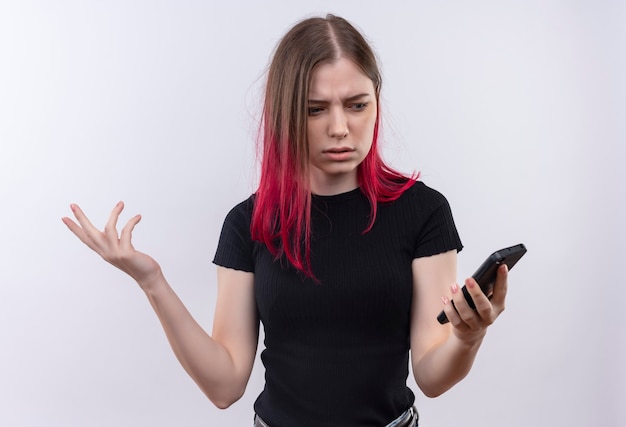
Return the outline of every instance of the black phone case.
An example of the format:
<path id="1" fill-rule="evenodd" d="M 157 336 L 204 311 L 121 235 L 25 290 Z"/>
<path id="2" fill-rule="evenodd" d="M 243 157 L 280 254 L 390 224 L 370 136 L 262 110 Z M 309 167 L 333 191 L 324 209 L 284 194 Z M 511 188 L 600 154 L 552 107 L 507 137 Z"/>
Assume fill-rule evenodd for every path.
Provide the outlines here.
<path id="1" fill-rule="evenodd" d="M 479 285 L 484 294 L 490 298 L 493 292 L 493 289 L 497 274 L 497 270 L 502 264 L 506 264 L 509 270 L 512 268 L 527 251 L 525 244 L 519 244 L 496 251 L 485 260 L 472 276 Z M 475 305 L 467 289 L 463 285 L 462 291 L 466 300 L 471 308 L 475 309 Z M 439 323 L 444 324 L 449 322 L 443 309 L 437 317 Z"/>

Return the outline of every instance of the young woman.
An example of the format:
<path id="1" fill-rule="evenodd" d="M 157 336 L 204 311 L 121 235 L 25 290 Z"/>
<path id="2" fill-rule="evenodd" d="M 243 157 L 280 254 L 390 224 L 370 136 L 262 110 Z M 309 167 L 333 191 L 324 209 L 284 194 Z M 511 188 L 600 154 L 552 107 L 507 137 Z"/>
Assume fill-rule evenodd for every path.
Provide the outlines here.
<path id="1" fill-rule="evenodd" d="M 243 395 L 253 366 L 261 322 L 266 334 L 262 358 L 266 371 L 266 385 L 255 404 L 255 425 L 276 427 L 329 426 L 417 426 L 413 392 L 405 385 L 411 363 L 416 382 L 426 396 L 437 396 L 449 389 L 469 372 L 487 329 L 504 309 L 507 281 L 506 267 L 500 268 L 492 300 L 485 297 L 472 279 L 464 281 L 478 309 L 470 309 L 455 281 L 457 253 L 462 247 L 446 198 L 420 181 L 394 171 L 381 160 L 378 144 L 381 79 L 374 54 L 362 35 L 344 19 L 332 15 L 301 21 L 286 34 L 276 49 L 268 75 L 262 123 L 263 157 L 259 186 L 255 194 L 232 209 L 225 220 L 215 259 L 218 276 L 218 296 L 212 334 L 207 334 L 194 320 L 164 278 L 160 267 L 152 258 L 134 249 L 130 236 L 141 216 L 132 217 L 118 235 L 116 224 L 124 204 L 116 205 L 103 232 L 96 229 L 77 205 L 70 205 L 78 224 L 67 217 L 62 220 L 79 239 L 113 265 L 131 275 L 147 295 L 181 364 L 216 407 L 226 408 Z M 451 323 L 442 326 L 435 320 L 442 306 Z"/>

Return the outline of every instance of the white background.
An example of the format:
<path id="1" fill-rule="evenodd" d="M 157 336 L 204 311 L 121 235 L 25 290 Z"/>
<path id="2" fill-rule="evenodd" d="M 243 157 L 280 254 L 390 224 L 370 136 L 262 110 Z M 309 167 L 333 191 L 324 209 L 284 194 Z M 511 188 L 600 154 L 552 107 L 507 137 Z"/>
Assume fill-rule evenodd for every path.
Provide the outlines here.
<path id="1" fill-rule="evenodd" d="M 72 202 L 79 203 L 96 224 L 103 225 L 116 201 L 126 201 L 125 220 L 137 212 L 145 217 L 135 232 L 136 247 L 156 257 L 174 288 L 200 323 L 210 331 L 215 295 L 215 269 L 211 262 L 224 215 L 256 189 L 255 139 L 264 73 L 273 47 L 288 28 L 302 18 L 332 11 L 349 19 L 366 34 L 381 59 L 384 76 L 385 156 L 395 167 L 406 172 L 420 170 L 424 181 L 448 196 L 466 249 L 460 255 L 459 279 L 467 277 L 492 250 L 523 241 L 530 252 L 511 273 L 507 310 L 491 329 L 472 372 L 462 383 L 438 399 L 427 399 L 415 388 L 423 426 L 617 426 L 625 424 L 624 254 L 626 103 L 626 3 L 596 0 L 442 1 L 227 1 L 62 1 L 2 0 L 0 12 L 0 426 L 250 426 L 253 402 L 263 386 L 263 366 L 258 362 L 244 398 L 224 412 L 213 407 L 179 366 L 144 295 L 134 283 L 85 247 L 61 224 Z"/>

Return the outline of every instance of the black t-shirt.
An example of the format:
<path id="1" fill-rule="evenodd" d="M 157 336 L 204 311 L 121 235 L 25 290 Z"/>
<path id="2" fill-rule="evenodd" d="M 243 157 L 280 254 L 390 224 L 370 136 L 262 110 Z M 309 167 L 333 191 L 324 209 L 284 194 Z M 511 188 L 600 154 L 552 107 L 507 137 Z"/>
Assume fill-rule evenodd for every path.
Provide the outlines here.
<path id="1" fill-rule="evenodd" d="M 226 217 L 214 261 L 217 265 L 253 273 L 257 308 L 265 331 L 265 348 L 260 356 L 266 369 L 266 385 L 255 404 L 255 410 L 271 427 L 379 426 L 388 424 L 413 404 L 415 396 L 406 385 L 409 361 L 409 342 L 413 259 L 462 248 L 446 197 L 418 181 L 394 202 L 379 204 L 376 220 L 371 231 L 363 233 L 369 223 L 370 205 L 360 189 L 333 196 L 313 196 L 311 216 L 311 266 L 320 283 L 305 278 L 283 259 L 276 261 L 264 244 L 251 239 L 250 226 L 254 196 L 234 207 Z"/>

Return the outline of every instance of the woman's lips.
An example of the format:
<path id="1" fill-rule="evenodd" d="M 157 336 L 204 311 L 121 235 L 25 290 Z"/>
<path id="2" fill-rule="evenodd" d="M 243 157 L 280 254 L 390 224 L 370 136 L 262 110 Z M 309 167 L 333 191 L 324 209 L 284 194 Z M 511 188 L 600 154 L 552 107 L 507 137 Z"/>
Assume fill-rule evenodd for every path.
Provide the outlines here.
<path id="1" fill-rule="evenodd" d="M 324 155 L 331 160 L 336 161 L 342 161 L 351 158 L 353 153 L 355 149 L 348 147 L 335 147 L 323 151 Z"/>

